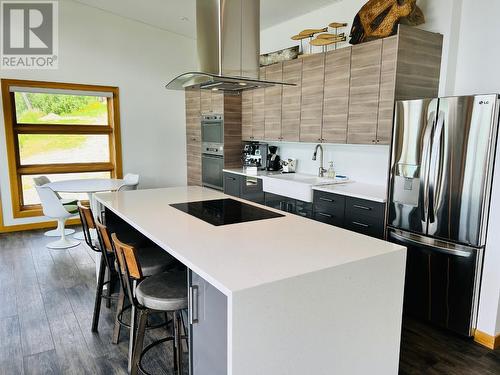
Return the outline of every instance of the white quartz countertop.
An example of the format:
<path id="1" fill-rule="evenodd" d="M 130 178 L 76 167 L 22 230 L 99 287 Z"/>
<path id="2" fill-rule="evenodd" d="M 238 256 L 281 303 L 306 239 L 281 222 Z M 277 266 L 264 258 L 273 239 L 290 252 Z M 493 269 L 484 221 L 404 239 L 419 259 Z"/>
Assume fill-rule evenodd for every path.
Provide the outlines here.
<path id="1" fill-rule="evenodd" d="M 345 184 L 314 186 L 313 189 L 314 190 L 322 191 L 341 195 L 364 199 L 378 202 L 385 203 L 387 199 L 387 191 L 385 186 L 374 185 L 363 183 L 353 181 Z"/>
<path id="2" fill-rule="evenodd" d="M 214 190 L 198 187 L 178 187 L 144 190 L 103 193 L 95 194 L 98 201 L 167 251 L 176 258 L 228 296 L 235 292 L 286 279 L 398 251 L 403 251 L 404 247 L 294 215 L 285 213 L 283 217 L 229 225 L 214 226 L 170 206 L 171 203 L 227 198 L 238 199 Z M 246 203 L 264 207 L 259 205 L 245 201 Z"/>
<path id="3" fill-rule="evenodd" d="M 314 190 L 323 191 L 337 194 L 347 196 L 385 203 L 387 199 L 387 190 L 385 186 L 376 185 L 352 181 L 340 184 L 326 185 L 319 185 L 311 187 Z M 225 169 L 222 171 L 247 176 L 251 176 L 259 178 L 270 177 L 281 174 L 281 172 L 260 171 L 254 172 L 247 172 L 245 168 L 238 168 L 236 169 Z"/>
<path id="4" fill-rule="evenodd" d="M 231 169 L 223 169 L 223 172 L 227 172 L 236 174 L 246 176 L 261 178 L 269 176 L 278 175 L 283 174 L 279 171 L 278 171 L 257 170 L 257 172 L 250 172 L 245 169 L 247 168 L 235 168 Z"/>

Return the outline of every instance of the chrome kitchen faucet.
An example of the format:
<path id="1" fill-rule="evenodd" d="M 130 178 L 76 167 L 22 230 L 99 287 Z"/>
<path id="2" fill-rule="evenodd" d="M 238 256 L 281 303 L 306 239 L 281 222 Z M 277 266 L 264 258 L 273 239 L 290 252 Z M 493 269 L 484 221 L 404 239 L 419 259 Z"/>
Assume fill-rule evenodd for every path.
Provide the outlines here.
<path id="1" fill-rule="evenodd" d="M 312 160 L 315 161 L 317 157 L 317 152 L 319 148 L 321 151 L 320 160 L 320 164 L 318 173 L 318 177 L 324 177 L 324 174 L 327 170 L 323 167 L 323 156 L 324 152 L 321 144 L 317 144 L 315 148 L 315 150 L 313 154 Z"/>

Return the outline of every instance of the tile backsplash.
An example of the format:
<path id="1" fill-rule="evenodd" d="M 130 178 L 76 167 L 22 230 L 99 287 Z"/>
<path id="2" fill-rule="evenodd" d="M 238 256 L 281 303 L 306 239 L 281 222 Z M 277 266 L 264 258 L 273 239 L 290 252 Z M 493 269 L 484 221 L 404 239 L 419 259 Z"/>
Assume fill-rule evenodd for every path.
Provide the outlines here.
<path id="1" fill-rule="evenodd" d="M 355 181 L 377 185 L 386 186 L 387 182 L 390 147 L 382 145 L 353 145 L 331 144 L 322 144 L 324 152 L 324 167 L 328 168 L 330 160 L 334 162 L 334 168 L 337 174 L 345 175 Z M 311 160 L 316 144 L 312 143 L 267 142 L 271 145 L 278 146 L 278 154 L 282 158 L 286 158 L 293 157 L 297 159 L 297 173 L 317 174 L 319 165 L 319 154 L 316 161 Z"/>

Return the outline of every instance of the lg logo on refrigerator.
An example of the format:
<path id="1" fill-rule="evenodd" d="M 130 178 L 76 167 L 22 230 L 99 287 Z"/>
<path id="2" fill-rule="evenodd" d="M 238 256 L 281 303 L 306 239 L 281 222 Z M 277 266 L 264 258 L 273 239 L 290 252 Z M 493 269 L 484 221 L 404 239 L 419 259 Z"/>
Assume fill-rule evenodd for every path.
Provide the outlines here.
<path id="1" fill-rule="evenodd" d="M 2 36 L 1 41 L 1 68 L 6 69 L 57 69 L 58 45 L 58 1 L 52 1 L 1 1 Z"/>

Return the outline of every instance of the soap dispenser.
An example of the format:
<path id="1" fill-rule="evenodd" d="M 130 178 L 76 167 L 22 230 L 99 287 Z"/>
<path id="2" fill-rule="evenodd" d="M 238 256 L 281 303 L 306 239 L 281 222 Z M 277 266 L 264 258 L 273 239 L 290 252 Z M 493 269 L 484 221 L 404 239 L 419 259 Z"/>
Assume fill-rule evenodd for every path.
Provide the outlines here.
<path id="1" fill-rule="evenodd" d="M 327 177 L 331 179 L 335 179 L 336 175 L 333 164 L 333 161 L 330 161 L 329 163 L 329 167 L 327 171 Z"/>

